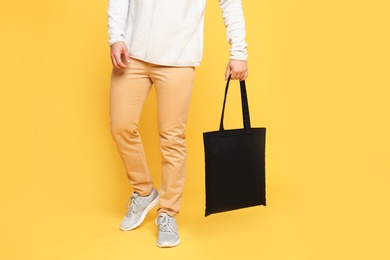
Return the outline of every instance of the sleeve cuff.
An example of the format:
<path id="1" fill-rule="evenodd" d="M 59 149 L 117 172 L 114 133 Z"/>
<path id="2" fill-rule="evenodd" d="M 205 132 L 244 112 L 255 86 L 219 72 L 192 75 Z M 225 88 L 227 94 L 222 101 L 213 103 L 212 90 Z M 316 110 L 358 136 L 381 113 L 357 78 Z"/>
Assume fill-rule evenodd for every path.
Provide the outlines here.
<path id="1" fill-rule="evenodd" d="M 110 46 L 111 46 L 116 43 L 119 42 L 124 42 L 124 38 L 121 36 L 116 37 L 110 38 L 108 42 Z"/>
<path id="2" fill-rule="evenodd" d="M 245 45 L 240 47 L 241 48 L 231 48 L 230 51 L 230 59 L 237 60 L 242 60 L 246 61 L 248 56 L 248 54 L 246 50 L 246 43 Z"/>
<path id="3" fill-rule="evenodd" d="M 230 58 L 232 60 L 238 60 L 247 61 L 248 58 L 246 57 L 249 55 L 231 55 Z"/>

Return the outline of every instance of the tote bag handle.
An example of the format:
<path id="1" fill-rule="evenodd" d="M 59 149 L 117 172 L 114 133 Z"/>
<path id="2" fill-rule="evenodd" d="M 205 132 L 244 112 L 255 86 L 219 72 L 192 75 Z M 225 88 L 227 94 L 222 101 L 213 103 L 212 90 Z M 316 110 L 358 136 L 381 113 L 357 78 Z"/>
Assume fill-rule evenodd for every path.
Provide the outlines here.
<path id="1" fill-rule="evenodd" d="M 241 81 L 240 82 L 241 102 L 242 107 L 243 123 L 244 129 L 249 129 L 251 128 L 249 112 L 247 96 L 245 80 Z M 225 107 L 227 96 L 231 76 L 229 76 L 229 77 L 226 84 L 224 99 L 222 112 L 221 116 L 220 125 L 219 131 L 223 131 L 225 130 L 223 124 L 225 109 Z"/>

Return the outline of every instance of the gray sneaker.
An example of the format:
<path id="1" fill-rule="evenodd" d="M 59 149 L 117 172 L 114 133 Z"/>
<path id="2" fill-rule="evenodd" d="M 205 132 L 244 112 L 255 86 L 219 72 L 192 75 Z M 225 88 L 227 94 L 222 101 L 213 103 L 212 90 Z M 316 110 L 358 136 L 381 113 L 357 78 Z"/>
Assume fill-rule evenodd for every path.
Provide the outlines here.
<path id="1" fill-rule="evenodd" d="M 159 231 L 158 234 L 158 239 L 156 245 L 159 247 L 173 247 L 179 245 L 180 241 L 178 230 L 177 223 L 174 217 L 172 217 L 165 213 L 161 213 L 157 219 L 156 218 L 156 223 L 158 226 Z"/>
<path id="2" fill-rule="evenodd" d="M 131 230 L 137 227 L 142 223 L 145 218 L 146 214 L 158 203 L 159 199 L 159 195 L 158 191 L 154 188 L 151 194 L 147 196 L 140 196 L 136 193 L 134 191 L 132 195 L 129 199 L 127 204 L 128 210 L 126 215 L 122 221 L 120 227 L 121 230 Z"/>

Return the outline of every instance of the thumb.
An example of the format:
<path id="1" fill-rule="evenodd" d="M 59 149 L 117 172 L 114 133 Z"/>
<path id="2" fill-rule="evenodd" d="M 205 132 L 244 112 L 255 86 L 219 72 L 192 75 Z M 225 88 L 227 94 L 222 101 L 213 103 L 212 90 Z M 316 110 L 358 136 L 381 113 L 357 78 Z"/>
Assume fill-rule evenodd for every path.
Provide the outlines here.
<path id="1" fill-rule="evenodd" d="M 230 65 L 229 63 L 226 68 L 225 75 L 225 79 L 226 81 L 231 73 L 231 70 Z"/>
<path id="2" fill-rule="evenodd" d="M 128 64 L 129 62 L 130 64 L 130 56 L 127 48 L 124 48 L 123 53 L 124 56 Z"/>

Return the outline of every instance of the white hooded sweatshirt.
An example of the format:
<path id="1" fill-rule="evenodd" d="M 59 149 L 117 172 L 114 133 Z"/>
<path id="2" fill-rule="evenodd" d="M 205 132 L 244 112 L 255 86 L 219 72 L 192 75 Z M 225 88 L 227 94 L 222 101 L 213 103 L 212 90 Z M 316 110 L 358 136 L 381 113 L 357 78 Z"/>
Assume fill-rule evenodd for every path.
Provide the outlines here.
<path id="1" fill-rule="evenodd" d="M 117 42 L 124 42 L 129 50 L 130 57 L 142 60 L 150 63 L 169 66 L 198 66 L 201 60 L 203 49 L 204 15 L 206 4 L 206 0 L 109 0 L 108 13 L 108 24 L 109 44 L 111 45 Z M 227 40 L 231 46 L 230 53 L 230 58 L 238 60 L 247 60 L 246 44 L 245 39 L 245 23 L 243 13 L 241 0 L 219 0 L 219 5 L 222 10 L 222 15 L 227 31 Z"/>

